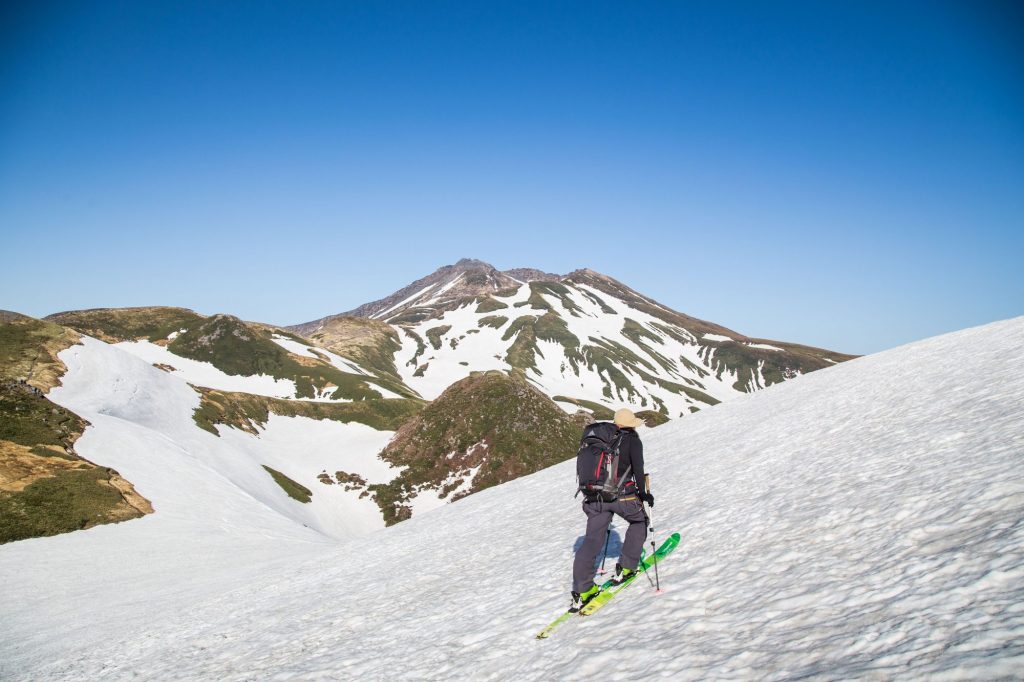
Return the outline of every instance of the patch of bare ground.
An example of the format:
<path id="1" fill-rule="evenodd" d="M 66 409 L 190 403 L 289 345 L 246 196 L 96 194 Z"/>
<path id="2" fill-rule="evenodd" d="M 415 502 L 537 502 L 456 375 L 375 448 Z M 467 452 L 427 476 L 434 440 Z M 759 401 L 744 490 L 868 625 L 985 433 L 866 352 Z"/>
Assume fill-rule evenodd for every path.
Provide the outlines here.
<path id="1" fill-rule="evenodd" d="M 0 439 L 0 491 L 9 492 L 19 492 L 36 480 L 54 476 L 58 471 L 79 468 L 84 461 L 79 458 L 68 456 L 57 446 L 38 446 L 31 447 Z M 33 453 L 33 449 L 49 449 L 53 454 L 46 456 Z"/>

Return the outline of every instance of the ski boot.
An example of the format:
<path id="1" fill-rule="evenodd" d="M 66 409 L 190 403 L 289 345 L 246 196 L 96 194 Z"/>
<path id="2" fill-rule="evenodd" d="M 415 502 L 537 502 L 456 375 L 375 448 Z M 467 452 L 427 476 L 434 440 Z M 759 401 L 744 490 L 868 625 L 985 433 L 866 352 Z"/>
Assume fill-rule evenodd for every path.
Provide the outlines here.
<path id="1" fill-rule="evenodd" d="M 618 562 L 615 567 L 615 573 L 611 580 L 613 584 L 618 585 L 628 580 L 638 572 L 634 569 L 623 568 Z"/>
<path id="2" fill-rule="evenodd" d="M 595 584 L 589 589 L 582 593 L 572 592 L 572 602 L 568 612 L 577 613 L 598 594 L 600 590 L 599 586 Z"/>

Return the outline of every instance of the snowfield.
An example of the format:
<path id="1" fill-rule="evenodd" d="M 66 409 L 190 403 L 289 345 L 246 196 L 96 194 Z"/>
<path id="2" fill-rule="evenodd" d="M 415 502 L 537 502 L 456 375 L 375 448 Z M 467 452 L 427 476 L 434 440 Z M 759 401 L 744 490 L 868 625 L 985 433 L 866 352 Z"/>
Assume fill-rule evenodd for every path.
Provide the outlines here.
<path id="1" fill-rule="evenodd" d="M 568 622 L 546 641 L 533 636 L 567 606 L 573 548 L 584 529 L 570 461 L 360 537 L 336 542 L 280 513 L 260 488 L 244 496 L 222 470 L 207 467 L 206 433 L 164 443 L 145 434 L 179 427 L 178 417 L 133 407 L 132 388 L 98 387 L 90 404 L 86 364 L 73 362 L 57 399 L 94 423 L 80 442 L 86 457 L 119 468 L 158 509 L 142 520 L 0 547 L 4 597 L 0 611 L 0 679 L 534 679 L 635 679 L 648 675 L 680 679 L 987 679 L 1024 677 L 1024 371 L 1024 317 L 935 338 L 842 364 L 745 396 L 642 434 L 653 481 L 655 536 L 681 531 L 681 547 L 659 567 L 663 593 L 656 595 L 643 578 L 592 617 Z M 190 498 L 201 514 L 161 501 Z M 187 396 L 179 391 L 167 400 L 179 411 Z M 164 459 L 162 468 L 133 461 Z M 139 382 L 142 395 L 160 388 Z"/>

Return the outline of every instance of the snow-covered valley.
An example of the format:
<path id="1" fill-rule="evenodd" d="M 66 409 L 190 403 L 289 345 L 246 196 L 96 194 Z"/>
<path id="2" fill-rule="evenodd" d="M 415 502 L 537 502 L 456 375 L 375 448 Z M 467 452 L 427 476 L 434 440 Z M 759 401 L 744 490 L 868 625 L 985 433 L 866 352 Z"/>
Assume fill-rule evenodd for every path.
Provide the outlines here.
<path id="1" fill-rule="evenodd" d="M 89 459 L 116 468 L 153 502 L 156 513 L 138 520 L 0 547 L 4 591 L 0 675 L 5 679 L 452 679 L 630 679 L 650 674 L 682 679 L 908 678 L 963 679 L 1017 678 L 1024 669 L 1024 418 L 1024 317 L 916 343 L 819 371 L 643 433 L 653 483 L 656 536 L 681 531 L 683 544 L 660 568 L 663 595 L 639 582 L 590 619 L 568 623 L 547 642 L 532 637 L 568 603 L 570 558 L 583 528 L 570 461 L 386 528 L 340 542 L 312 529 L 332 515 L 358 519 L 357 507 L 308 513 L 259 472 L 241 434 L 218 437 L 196 429 L 178 433 L 198 398 L 183 382 L 117 349 L 93 341 L 71 349 L 64 385 L 50 396 L 93 422 L 77 446 Z M 107 363 L 140 363 L 121 372 L 136 379 L 113 388 L 92 375 L 98 363 L 78 361 L 84 353 L 104 354 Z M 165 397 L 158 410 L 144 396 L 158 392 Z M 290 440 L 283 421 L 278 445 Z M 344 434 L 327 432 L 323 446 Z"/>

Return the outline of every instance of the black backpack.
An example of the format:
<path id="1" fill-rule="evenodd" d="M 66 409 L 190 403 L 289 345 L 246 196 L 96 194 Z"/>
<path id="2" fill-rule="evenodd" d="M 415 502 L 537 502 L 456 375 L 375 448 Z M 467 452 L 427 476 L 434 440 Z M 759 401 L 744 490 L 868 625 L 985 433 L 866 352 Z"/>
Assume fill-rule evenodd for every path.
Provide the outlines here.
<path id="1" fill-rule="evenodd" d="M 588 501 L 600 500 L 608 502 L 615 501 L 619 496 L 630 475 L 630 467 L 627 468 L 622 477 L 618 477 L 619 453 L 622 433 L 614 424 L 607 422 L 597 422 L 587 426 L 584 430 L 577 456 L 577 477 L 579 486 L 576 495 L 582 492 Z"/>

